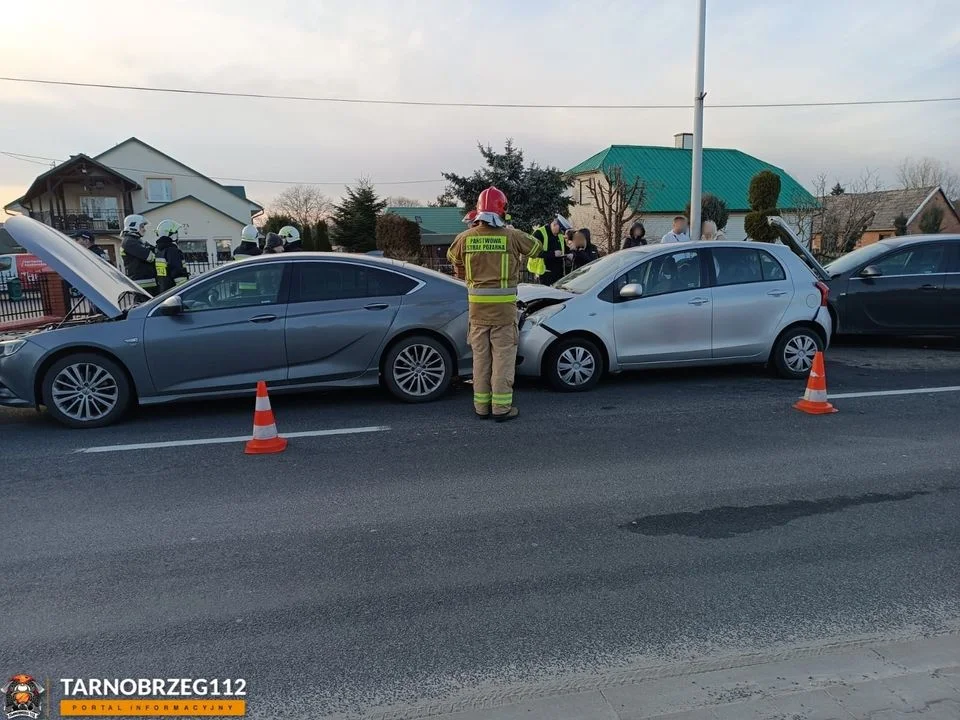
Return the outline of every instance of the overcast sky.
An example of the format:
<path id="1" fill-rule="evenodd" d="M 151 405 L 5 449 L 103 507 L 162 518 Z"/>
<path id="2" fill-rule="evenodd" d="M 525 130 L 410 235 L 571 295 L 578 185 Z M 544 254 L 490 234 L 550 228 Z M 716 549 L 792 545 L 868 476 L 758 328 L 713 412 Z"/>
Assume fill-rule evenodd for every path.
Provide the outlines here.
<path id="1" fill-rule="evenodd" d="M 63 80 L 286 94 L 395 99 L 551 103 L 689 103 L 693 96 L 696 0 L 601 0 L 570 2 L 540 0 L 430 1 L 211 0 L 115 1 L 36 0 L 5 4 L 0 60 L 3 75 Z M 610 144 L 672 145 L 672 134 L 692 129 L 691 110 L 630 111 L 416 108 L 197 97 L 0 83 L 0 150 L 57 158 L 80 152 L 95 154 L 134 135 L 208 175 L 245 178 L 249 196 L 267 205 L 280 188 L 254 179 L 323 182 L 372 177 L 382 195 L 400 194 L 431 201 L 443 188 L 440 171 L 469 172 L 479 164 L 476 142 L 499 144 L 512 136 L 531 160 L 566 169 Z M 708 104 L 906 98 L 960 95 L 960 3 L 955 0 L 708 0 L 706 89 Z M 869 165 L 890 183 L 903 156 L 936 156 L 960 170 L 960 102 L 890 107 L 737 110 L 708 108 L 705 118 L 705 146 L 737 148 L 782 167 L 808 187 L 819 172 L 844 181 Z M 0 156 L 0 203 L 16 199 L 43 167 Z M 433 180 L 432 184 L 385 185 L 396 180 Z M 331 184 L 324 191 L 336 198 L 343 187 Z"/>

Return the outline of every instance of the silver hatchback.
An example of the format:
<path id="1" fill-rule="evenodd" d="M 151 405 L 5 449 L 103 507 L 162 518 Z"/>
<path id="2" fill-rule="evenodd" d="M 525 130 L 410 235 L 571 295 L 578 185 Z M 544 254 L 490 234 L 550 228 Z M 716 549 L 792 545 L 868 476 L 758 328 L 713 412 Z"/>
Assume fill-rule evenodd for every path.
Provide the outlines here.
<path id="1" fill-rule="evenodd" d="M 783 378 L 806 378 L 816 352 L 827 347 L 832 329 L 828 306 L 828 288 L 814 276 L 807 264 L 789 247 L 778 244 L 724 241 L 649 246 L 612 253 L 568 275 L 552 286 L 522 285 L 518 295 L 521 325 L 518 358 L 518 374 L 546 377 L 558 391 L 581 391 L 593 388 L 605 373 L 635 369 L 747 363 L 771 364 Z"/>

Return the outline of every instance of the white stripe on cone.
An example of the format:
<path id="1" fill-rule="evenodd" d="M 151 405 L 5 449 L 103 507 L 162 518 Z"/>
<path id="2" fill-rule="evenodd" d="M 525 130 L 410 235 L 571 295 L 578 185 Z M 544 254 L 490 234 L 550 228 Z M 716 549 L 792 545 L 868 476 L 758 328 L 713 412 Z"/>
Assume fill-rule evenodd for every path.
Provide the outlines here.
<path id="1" fill-rule="evenodd" d="M 271 409 L 269 397 L 261 397 L 257 396 L 255 404 L 255 411 L 265 411 Z"/>
<path id="2" fill-rule="evenodd" d="M 252 438 L 258 440 L 265 440 L 272 439 L 278 436 L 278 432 L 275 424 L 269 424 L 271 425 L 262 426 L 254 425 Z"/>
<path id="3" fill-rule="evenodd" d="M 828 396 L 825 391 L 817 390 L 811 390 L 807 389 L 804 399 L 811 402 L 825 402 L 828 400 Z"/>

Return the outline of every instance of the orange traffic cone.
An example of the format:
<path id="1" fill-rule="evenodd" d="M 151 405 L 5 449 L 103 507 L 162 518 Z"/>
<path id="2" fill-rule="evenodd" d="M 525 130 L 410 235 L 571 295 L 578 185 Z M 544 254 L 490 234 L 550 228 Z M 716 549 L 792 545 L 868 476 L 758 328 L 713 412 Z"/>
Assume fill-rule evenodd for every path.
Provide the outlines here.
<path id="1" fill-rule="evenodd" d="M 824 362 L 822 351 L 816 351 L 805 394 L 793 407 L 806 413 L 814 415 L 836 413 L 837 409 L 828 402 Z"/>
<path id="2" fill-rule="evenodd" d="M 257 385 L 257 391 L 252 439 L 247 442 L 245 449 L 245 454 L 269 454 L 282 452 L 287 446 L 287 440 L 279 436 L 277 430 L 267 391 L 266 383 L 260 380 Z"/>

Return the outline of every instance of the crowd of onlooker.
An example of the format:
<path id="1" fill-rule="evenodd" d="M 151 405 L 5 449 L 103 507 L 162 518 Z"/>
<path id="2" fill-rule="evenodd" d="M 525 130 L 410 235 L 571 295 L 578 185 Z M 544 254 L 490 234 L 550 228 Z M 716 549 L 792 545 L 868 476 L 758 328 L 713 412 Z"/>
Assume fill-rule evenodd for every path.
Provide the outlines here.
<path id="1" fill-rule="evenodd" d="M 660 239 L 659 243 L 677 243 L 690 241 L 687 218 L 681 214 L 673 218 L 673 228 Z M 646 238 L 646 231 L 642 221 L 636 220 L 631 226 L 627 236 L 621 241 L 621 249 L 629 248 L 646 245 L 652 242 Z M 706 220 L 702 223 L 700 239 L 704 241 L 725 240 L 724 233 L 718 229 L 716 223 L 711 220 Z"/>

